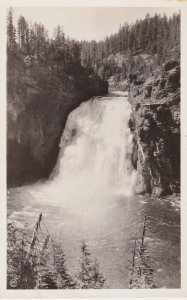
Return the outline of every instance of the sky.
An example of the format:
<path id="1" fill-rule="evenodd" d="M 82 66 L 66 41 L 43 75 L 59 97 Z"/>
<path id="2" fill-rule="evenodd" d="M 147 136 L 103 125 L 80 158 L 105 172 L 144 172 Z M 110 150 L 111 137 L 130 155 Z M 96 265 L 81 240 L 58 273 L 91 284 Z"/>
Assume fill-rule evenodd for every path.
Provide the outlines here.
<path id="1" fill-rule="evenodd" d="M 29 23 L 32 22 L 42 23 L 48 31 L 50 37 L 51 37 L 54 29 L 58 24 L 63 26 L 65 35 L 78 40 L 101 40 L 112 34 L 116 33 L 118 30 L 121 23 L 122 26 L 125 22 L 134 23 L 138 19 L 143 19 L 148 12 L 151 16 L 157 13 L 163 15 L 164 13 L 169 16 L 176 12 L 179 12 L 179 8 L 171 7 L 165 7 L 167 8 L 159 7 L 160 8 L 152 7 L 89 7 L 20 7 L 13 7 L 13 12 L 14 24 L 16 25 L 20 15 L 24 16 Z"/>

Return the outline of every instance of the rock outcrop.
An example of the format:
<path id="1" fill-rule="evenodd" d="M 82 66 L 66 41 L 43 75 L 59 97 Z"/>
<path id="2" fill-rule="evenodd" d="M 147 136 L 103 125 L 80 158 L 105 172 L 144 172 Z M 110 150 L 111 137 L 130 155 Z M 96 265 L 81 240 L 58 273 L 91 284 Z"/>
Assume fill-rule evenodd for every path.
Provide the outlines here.
<path id="1" fill-rule="evenodd" d="M 79 80 L 71 77 L 65 76 L 60 80 L 56 77 L 54 81 L 45 78 L 45 85 L 40 84 L 28 70 L 19 69 L 12 64 L 8 69 L 7 84 L 7 164 L 7 174 L 8 186 L 16 186 L 25 184 L 48 176 L 54 167 L 58 155 L 60 139 L 69 113 L 74 109 L 82 102 L 87 100 L 93 96 L 105 94 L 108 92 L 108 88 L 107 83 L 98 78 L 98 76 L 91 75 Z"/>
<path id="2" fill-rule="evenodd" d="M 180 66 L 178 61 L 170 61 L 163 66 L 152 73 L 151 77 L 140 84 L 137 75 L 130 83 L 129 100 L 132 106 L 132 116 L 130 122 L 130 126 L 131 130 L 134 134 L 134 152 L 132 157 L 133 161 L 133 165 L 137 167 L 137 178 L 134 188 L 134 192 L 139 194 L 144 193 L 151 193 L 157 196 L 164 195 L 179 191 L 180 184 Z"/>

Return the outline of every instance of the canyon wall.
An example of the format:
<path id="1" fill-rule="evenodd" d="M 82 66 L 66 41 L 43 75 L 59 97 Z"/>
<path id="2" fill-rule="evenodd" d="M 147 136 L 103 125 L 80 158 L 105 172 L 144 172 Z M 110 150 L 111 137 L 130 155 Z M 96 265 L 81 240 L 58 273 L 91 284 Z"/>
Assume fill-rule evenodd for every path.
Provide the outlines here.
<path id="1" fill-rule="evenodd" d="M 138 194 L 145 193 L 151 193 L 156 196 L 170 194 L 175 192 L 179 192 L 180 188 L 180 66 L 178 61 L 172 60 L 153 71 L 150 77 L 147 79 L 142 76 L 140 77 L 136 74 L 129 75 L 129 100 L 132 106 L 132 116 L 130 122 L 130 128 L 134 135 L 134 149 L 132 157 L 133 164 L 137 170 L 137 176 L 134 188 L 134 192 Z"/>
<path id="2" fill-rule="evenodd" d="M 78 106 L 80 103 L 89 99 L 93 96 L 105 94 L 108 92 L 108 84 L 95 75 L 86 76 L 78 78 L 74 78 L 70 76 L 64 76 L 60 79 L 57 77 L 52 80 L 47 77 L 44 80 L 44 84 L 39 82 L 34 76 L 34 73 L 27 68 L 15 66 L 13 60 L 8 68 L 7 81 L 7 176 L 8 186 L 16 186 L 26 184 L 48 176 L 52 170 L 56 162 L 58 155 L 60 139 L 69 113 Z"/>

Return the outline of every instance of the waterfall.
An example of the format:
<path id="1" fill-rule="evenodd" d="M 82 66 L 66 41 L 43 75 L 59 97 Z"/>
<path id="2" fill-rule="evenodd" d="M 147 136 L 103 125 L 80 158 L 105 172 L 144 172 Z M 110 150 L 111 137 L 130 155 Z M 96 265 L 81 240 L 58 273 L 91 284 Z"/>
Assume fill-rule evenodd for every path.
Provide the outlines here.
<path id="1" fill-rule="evenodd" d="M 51 190 L 51 195 L 52 201 L 57 201 L 67 202 L 69 206 L 71 201 L 74 208 L 81 203 L 83 204 L 92 202 L 101 201 L 105 198 L 111 197 L 111 194 L 122 193 L 127 196 L 131 194 L 133 185 L 135 178 L 135 171 L 132 166 L 131 162 L 132 144 L 132 136 L 128 124 L 131 112 L 131 107 L 125 97 L 111 97 L 95 98 L 83 103 L 76 109 L 70 113 L 61 139 L 59 157 L 55 168 L 48 184 L 48 199 Z"/>

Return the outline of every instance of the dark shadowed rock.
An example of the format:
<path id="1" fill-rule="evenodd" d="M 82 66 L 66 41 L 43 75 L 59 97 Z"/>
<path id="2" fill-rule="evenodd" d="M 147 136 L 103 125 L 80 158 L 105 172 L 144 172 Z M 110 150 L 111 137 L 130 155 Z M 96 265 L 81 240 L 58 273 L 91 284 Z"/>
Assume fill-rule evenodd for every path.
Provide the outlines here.
<path id="1" fill-rule="evenodd" d="M 137 158 L 136 166 L 137 172 L 137 176 L 134 188 L 134 192 L 139 194 L 144 193 L 151 193 L 156 196 L 163 196 L 179 190 L 180 174 L 180 71 L 179 62 L 173 61 L 165 65 L 164 72 L 156 73 L 144 83 L 142 91 L 142 85 L 140 88 L 139 93 L 137 93 L 137 86 L 131 83 L 129 97 L 133 109 L 130 128 L 134 136 L 135 147 L 132 149 L 138 153 L 131 156 Z"/>
<path id="2" fill-rule="evenodd" d="M 159 90 L 163 90 L 165 86 L 166 82 L 166 79 L 162 77 L 159 81 L 158 88 Z"/>
<path id="3" fill-rule="evenodd" d="M 144 87 L 144 98 L 149 98 L 151 95 L 152 89 L 152 85 L 150 84 Z"/>
<path id="4" fill-rule="evenodd" d="M 179 65 L 179 62 L 175 60 L 171 60 L 164 65 L 164 70 L 167 71 L 168 71 L 174 68 Z"/>
<path id="5" fill-rule="evenodd" d="M 167 75 L 166 83 L 165 88 L 167 92 L 173 92 L 178 88 L 180 87 L 180 70 L 177 66 L 177 68 L 170 70 Z"/>
<path id="6" fill-rule="evenodd" d="M 41 83 L 30 72 L 21 68 L 17 63 L 16 67 L 12 62 L 8 67 L 7 96 L 7 164 L 7 174 L 8 186 L 13 186 L 22 185 L 49 176 L 56 162 L 58 156 L 60 139 L 69 113 L 78 106 L 82 102 L 87 100 L 93 96 L 106 94 L 108 91 L 108 86 L 106 82 L 102 80 L 97 76 L 86 77 L 77 79 L 66 76 L 60 79 L 56 78 L 51 79 L 47 78 Z"/>

